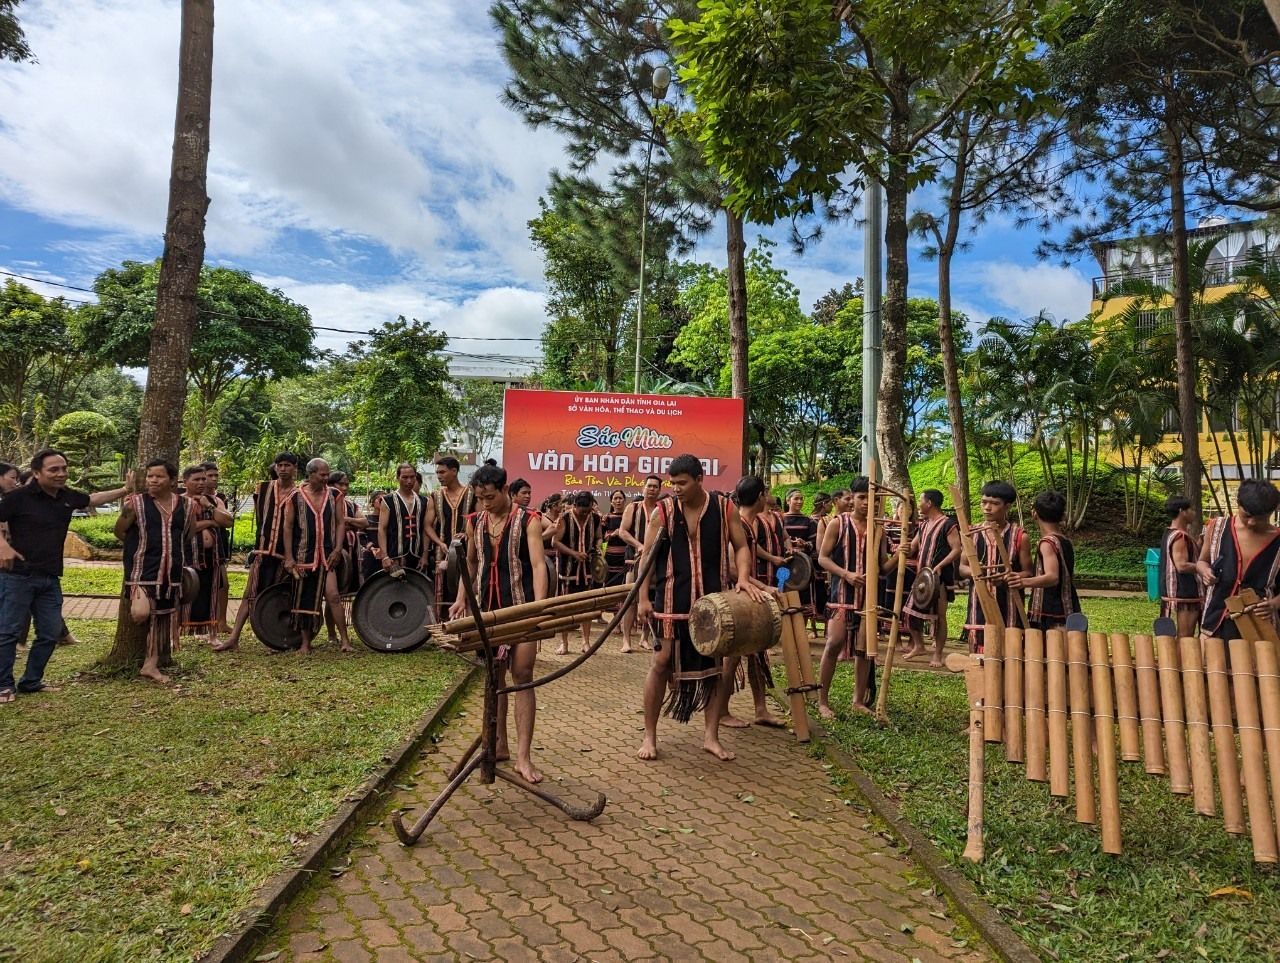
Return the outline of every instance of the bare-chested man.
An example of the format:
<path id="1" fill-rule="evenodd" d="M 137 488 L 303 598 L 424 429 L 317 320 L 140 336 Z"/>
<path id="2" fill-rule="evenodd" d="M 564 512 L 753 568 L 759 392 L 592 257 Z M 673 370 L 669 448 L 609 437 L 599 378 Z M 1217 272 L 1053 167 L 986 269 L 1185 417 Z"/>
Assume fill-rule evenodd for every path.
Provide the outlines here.
<path id="1" fill-rule="evenodd" d="M 481 511 L 465 524 L 468 565 L 482 612 L 548 598 L 548 573 L 544 558 L 541 525 L 538 515 L 513 503 L 508 495 L 506 471 L 494 466 L 483 466 L 472 475 L 471 488 Z M 536 715 L 535 689 L 529 688 L 515 693 L 517 747 L 514 770 L 531 784 L 543 779 L 531 761 L 532 741 Z M 503 662 L 498 684 L 505 684 L 505 664 L 509 659 L 512 678 L 517 685 L 532 681 L 537 644 L 519 644 L 500 654 Z M 497 755 L 499 759 L 509 758 L 506 721 L 508 700 L 504 695 L 499 701 Z M 448 614 L 450 618 L 464 618 L 470 614 L 465 585 L 459 583 L 457 596 Z"/>
<path id="2" fill-rule="evenodd" d="M 627 582 L 633 582 L 636 575 L 636 567 L 644 546 L 648 521 L 657 505 L 661 493 L 662 481 L 658 475 L 650 475 L 645 480 L 640 501 L 631 503 L 624 509 L 623 518 L 618 534 L 627 545 Z M 636 607 L 632 606 L 625 613 L 621 627 L 623 639 L 620 651 L 627 654 L 633 651 L 631 640 L 636 622 Z M 651 623 L 647 621 L 641 625 L 641 648 L 651 649 Z"/>
<path id="3" fill-rule="evenodd" d="M 397 466 L 397 490 L 383 497 L 378 504 L 378 544 L 382 554 L 381 564 L 384 569 L 390 570 L 397 566 L 420 571 L 426 571 L 430 541 L 426 534 L 429 501 L 418 492 L 416 486 L 416 469 L 407 462 Z"/>
<path id="4" fill-rule="evenodd" d="M 346 514 L 342 496 L 329 485 L 330 467 L 324 459 L 314 457 L 305 465 L 306 482 L 284 507 L 284 525 L 286 534 L 283 569 L 295 578 L 293 613 L 295 626 L 301 633 L 300 655 L 310 655 L 311 645 L 322 623 L 322 603 L 327 604 L 333 616 L 343 652 L 353 652 L 349 640 L 345 612 L 338 589 L 334 568 L 345 541 Z"/>
<path id="5" fill-rule="evenodd" d="M 728 706 L 728 686 L 720 684 L 721 659 L 703 657 L 691 643 L 688 620 L 693 603 L 703 595 L 727 589 L 731 585 L 755 601 L 763 601 L 764 594 L 752 578 L 753 557 L 736 511 L 727 495 L 703 488 L 704 468 L 696 456 L 685 454 L 674 458 L 669 467 L 669 481 L 674 497 L 660 501 L 649 520 L 644 546 L 646 552 L 657 552 L 656 561 L 639 592 L 637 617 L 641 620 L 656 618 L 661 628 L 644 691 L 644 738 L 637 756 L 645 760 L 658 758 L 657 725 L 665 690 L 672 688 L 665 706 L 667 716 L 686 723 L 698 709 L 705 709 L 703 748 L 723 761 L 736 758 L 719 740 L 719 724 Z"/>

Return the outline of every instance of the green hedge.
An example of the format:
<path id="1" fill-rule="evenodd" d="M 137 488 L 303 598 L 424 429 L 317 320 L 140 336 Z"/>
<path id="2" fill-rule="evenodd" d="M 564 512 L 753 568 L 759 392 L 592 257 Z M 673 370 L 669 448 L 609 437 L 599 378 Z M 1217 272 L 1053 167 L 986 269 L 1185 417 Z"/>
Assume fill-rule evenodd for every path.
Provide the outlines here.
<path id="1" fill-rule="evenodd" d="M 113 529 L 118 516 L 114 513 L 87 517 L 73 518 L 70 529 L 94 548 L 104 550 L 118 550 L 122 548 L 121 543 L 116 539 Z M 233 551 L 247 551 L 252 548 L 254 541 L 254 521 L 251 514 L 243 514 L 236 518 L 233 533 Z"/>

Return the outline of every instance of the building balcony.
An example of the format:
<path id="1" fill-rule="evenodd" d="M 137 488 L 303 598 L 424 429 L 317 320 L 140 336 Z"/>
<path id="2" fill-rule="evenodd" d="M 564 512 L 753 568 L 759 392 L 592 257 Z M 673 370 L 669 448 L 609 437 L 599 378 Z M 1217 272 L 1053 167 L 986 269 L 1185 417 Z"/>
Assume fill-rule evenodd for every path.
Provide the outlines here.
<path id="1" fill-rule="evenodd" d="M 1128 281 L 1139 280 L 1167 289 L 1172 288 L 1172 264 L 1160 264 L 1145 268 L 1127 269 L 1092 279 L 1092 296 L 1094 301 L 1100 301 L 1115 293 L 1120 286 Z M 1207 262 L 1205 268 L 1205 287 L 1213 287 L 1231 284 L 1245 268 L 1256 261 L 1249 257 L 1243 256 L 1229 259 L 1213 259 Z M 1280 263 L 1280 249 L 1264 253 L 1265 262 L 1269 265 Z"/>

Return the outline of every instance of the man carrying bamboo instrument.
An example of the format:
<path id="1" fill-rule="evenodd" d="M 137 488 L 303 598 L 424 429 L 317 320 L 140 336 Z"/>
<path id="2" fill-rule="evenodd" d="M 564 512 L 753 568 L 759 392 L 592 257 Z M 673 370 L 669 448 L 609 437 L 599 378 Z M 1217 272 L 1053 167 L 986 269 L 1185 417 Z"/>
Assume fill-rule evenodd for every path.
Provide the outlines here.
<path id="1" fill-rule="evenodd" d="M 920 523 L 912 549 L 920 568 L 930 568 L 934 573 L 937 586 L 932 606 L 917 607 L 910 601 L 904 609 L 911 646 L 905 655 L 905 659 L 914 659 L 924 654 L 924 635 L 927 625 L 933 628 L 933 649 L 930 666 L 936 668 L 943 666 L 943 654 L 948 632 L 947 611 L 954 594 L 956 565 L 962 552 L 959 530 L 956 521 L 942 511 L 944 495 L 936 489 L 925 489 L 918 500 Z"/>
<path id="2" fill-rule="evenodd" d="M 640 501 L 630 503 L 624 510 L 622 522 L 618 534 L 627 545 L 627 583 L 633 582 L 636 574 L 636 566 L 643 550 L 648 521 L 657 505 L 661 491 L 662 479 L 656 475 L 650 475 L 645 480 Z M 631 607 L 625 612 L 621 628 L 623 639 L 620 651 L 625 654 L 633 651 L 631 639 L 636 621 L 636 607 Z M 651 630 L 649 621 L 641 625 L 642 637 L 642 648 L 651 649 Z"/>
<path id="3" fill-rule="evenodd" d="M 435 565 L 435 600 L 440 615 L 451 602 L 446 598 L 445 581 L 448 564 L 447 553 L 450 544 L 467 531 L 467 519 L 476 509 L 476 490 L 472 487 L 463 485 L 457 480 L 461 463 L 451 455 L 437 459 L 435 467 L 439 488 L 430 494 L 424 522 L 426 535 L 434 547 L 433 554 Z"/>
<path id="4" fill-rule="evenodd" d="M 468 564 L 482 613 L 548 598 L 548 573 L 544 558 L 541 523 L 537 514 L 514 504 L 507 493 L 507 475 L 504 469 L 485 465 L 475 472 L 470 483 L 479 512 L 465 523 Z M 515 693 L 517 748 L 514 770 L 530 784 L 543 780 L 530 758 L 536 713 L 535 689 L 529 688 Z M 532 681 L 537 645 L 520 644 L 500 649 L 499 685 L 505 685 L 505 663 L 509 661 L 514 683 L 521 684 Z M 501 695 L 498 705 L 497 743 L 495 747 L 498 759 L 509 759 L 506 722 L 507 698 Z M 448 615 L 455 620 L 470 615 L 465 585 L 461 583 Z"/>
<path id="5" fill-rule="evenodd" d="M 1171 496 L 1166 500 L 1165 509 L 1170 521 L 1162 540 L 1159 563 L 1160 617 L 1176 619 L 1179 637 L 1195 637 L 1203 604 L 1203 592 L 1197 573 L 1197 562 L 1200 552 L 1200 542 L 1191 532 L 1196 519 L 1196 512 L 1190 500 L 1184 496 Z"/>
<path id="6" fill-rule="evenodd" d="M 1032 571 L 1032 564 L 1029 543 L 1025 529 L 1009 521 L 1009 512 L 1017 498 L 1014 486 L 1002 481 L 990 481 L 981 490 L 981 507 L 985 524 L 972 530 L 978 560 L 1002 614 L 1005 626 L 1021 627 L 1019 610 L 1023 592 L 1020 587 L 1011 587 L 1011 577 Z M 982 652 L 985 620 L 976 590 L 970 589 L 965 629 L 967 630 L 971 652 Z M 963 557 L 959 563 L 961 576 L 973 578 L 975 574 Z M 1002 561 L 1005 555 L 1010 559 L 1007 568 Z M 1003 543 L 1003 554 L 998 543 Z"/>
<path id="7" fill-rule="evenodd" d="M 1280 530 L 1271 519 L 1280 505 L 1280 490 L 1267 481 L 1247 479 L 1241 482 L 1237 494 L 1235 515 L 1217 524 L 1202 546 L 1197 571 L 1207 590 L 1201 630 L 1203 634 L 1229 641 L 1241 637 L 1233 619 L 1227 615 L 1226 600 L 1251 587 L 1262 600 L 1246 609 L 1248 613 L 1269 619 L 1280 626 Z"/>
<path id="8" fill-rule="evenodd" d="M 351 652 L 345 613 L 339 593 L 334 569 L 345 542 L 346 514 L 343 496 L 329 485 L 330 468 L 325 459 L 313 458 L 306 465 L 306 482 L 286 505 L 284 511 L 286 537 L 283 567 L 295 580 L 292 614 L 294 624 L 301 634 L 300 655 L 310 655 L 312 643 L 322 623 L 322 604 L 326 603 L 332 613 L 343 652 Z"/>
<path id="9" fill-rule="evenodd" d="M 645 540 L 645 552 L 657 552 L 653 568 L 647 575 L 639 591 L 637 618 L 656 618 L 661 627 L 644 692 L 644 738 L 637 754 L 643 760 L 657 759 L 657 724 L 666 688 L 672 687 L 664 709 L 674 720 L 686 723 L 699 708 L 706 710 L 703 748 L 725 762 L 736 757 L 719 742 L 719 723 L 727 708 L 729 686 L 720 684 L 721 660 L 702 656 L 691 642 L 688 620 L 693 603 L 704 595 L 727 589 L 731 584 L 754 601 L 763 601 L 764 594 L 752 578 L 753 558 L 736 511 L 726 495 L 703 489 L 704 467 L 694 455 L 686 454 L 676 457 L 669 466 L 669 478 L 674 497 L 660 501 L 650 517 Z"/>
<path id="10" fill-rule="evenodd" d="M 290 452 L 282 452 L 276 456 L 271 469 L 271 479 L 261 483 L 253 496 L 256 525 L 256 538 L 246 589 L 230 635 L 226 640 L 213 646 L 215 653 L 237 649 L 241 634 L 259 594 L 287 577 L 282 568 L 286 535 L 284 523 L 284 508 L 298 493 L 296 482 L 298 457 Z"/>
<path id="11" fill-rule="evenodd" d="M 839 661 L 854 661 L 854 711 L 870 712 L 875 699 L 874 661 L 866 656 L 865 632 L 876 628 L 864 626 L 862 614 L 866 604 L 867 516 L 869 501 L 869 479 L 858 475 L 854 480 L 843 504 L 851 506 L 830 521 L 825 530 L 819 552 L 819 566 L 829 573 L 829 594 L 826 642 L 820 668 L 819 713 L 822 718 L 833 718 L 835 714 L 829 705 L 829 691 Z M 887 553 L 882 539 L 879 553 L 882 570 L 887 566 Z"/>
<path id="12" fill-rule="evenodd" d="M 1032 589 L 1028 615 L 1031 627 L 1043 630 L 1064 629 L 1068 617 L 1082 609 L 1074 583 L 1074 548 L 1071 542 L 1061 531 L 1061 522 L 1066 512 L 1066 501 L 1061 493 L 1051 490 L 1037 495 L 1031 511 L 1040 528 L 1040 538 L 1036 550 L 1034 574 L 1029 576 L 1012 572 L 1007 583 L 1014 589 Z"/>

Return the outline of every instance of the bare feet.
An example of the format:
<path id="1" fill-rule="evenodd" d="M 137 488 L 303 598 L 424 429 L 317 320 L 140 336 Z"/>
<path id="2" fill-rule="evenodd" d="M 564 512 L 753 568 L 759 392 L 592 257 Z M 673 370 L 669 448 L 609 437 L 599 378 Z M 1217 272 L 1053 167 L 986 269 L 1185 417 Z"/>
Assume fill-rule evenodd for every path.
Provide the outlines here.
<path id="1" fill-rule="evenodd" d="M 707 751 L 715 756 L 722 761 L 731 761 L 736 759 L 736 754 L 730 750 L 726 749 L 715 737 L 708 737 L 704 739 L 703 748 Z"/>
<path id="2" fill-rule="evenodd" d="M 567 643 L 563 642 L 558 644 L 553 654 L 558 655 L 568 655 L 568 648 Z"/>
<path id="3" fill-rule="evenodd" d="M 239 644 L 239 639 L 235 637 L 229 637 L 228 639 L 212 646 L 213 652 L 224 652 L 237 649 Z"/>
<path id="4" fill-rule="evenodd" d="M 0 704 L 7 704 L 15 702 L 16 696 L 13 689 L 0 690 Z"/>
<path id="5" fill-rule="evenodd" d="M 851 707 L 853 712 L 866 715 L 874 715 L 873 710 L 869 707 L 855 702 Z"/>
<path id="6" fill-rule="evenodd" d="M 302 656 L 310 656 L 313 651 L 309 642 L 303 642 L 297 650 L 297 653 Z"/>
<path id="7" fill-rule="evenodd" d="M 903 657 L 907 660 L 914 660 L 924 656 L 925 650 L 921 647 L 912 647 L 904 653 Z"/>
<path id="8" fill-rule="evenodd" d="M 786 724 L 767 711 L 757 715 L 754 721 L 754 725 L 777 728 L 784 728 Z"/>
<path id="9" fill-rule="evenodd" d="M 634 650 L 631 645 L 630 641 L 624 641 L 619 651 L 623 654 L 628 654 L 633 652 Z"/>
<path id="10" fill-rule="evenodd" d="M 658 758 L 658 750 L 655 738 L 646 735 L 640 748 L 637 753 L 637 757 L 642 760 L 654 760 Z"/>
<path id="11" fill-rule="evenodd" d="M 941 668 L 945 665 L 943 659 L 939 656 L 935 655 L 930 659 L 929 666 L 932 668 Z"/>
<path id="12" fill-rule="evenodd" d="M 820 703 L 818 709 L 819 716 L 824 719 L 835 719 L 835 712 L 825 703 Z"/>
<path id="13" fill-rule="evenodd" d="M 159 671 L 159 668 L 144 666 L 139 673 L 140 677 L 147 678 L 160 684 L 166 684 L 170 682 L 170 677 Z"/>
<path id="14" fill-rule="evenodd" d="M 340 648 L 340 652 L 345 653 L 354 653 L 355 651 L 352 645 L 347 641 L 342 641 Z"/>
<path id="15" fill-rule="evenodd" d="M 518 761 L 514 766 L 514 771 L 529 783 L 534 784 L 541 782 L 543 777 L 533 765 L 529 759 L 522 761 Z"/>
<path id="16" fill-rule="evenodd" d="M 232 627 L 224 621 L 215 628 L 220 635 L 224 633 L 229 634 L 232 632 Z"/>
<path id="17" fill-rule="evenodd" d="M 752 724 L 747 721 L 727 713 L 720 720 L 720 725 L 730 728 L 748 728 Z"/>

